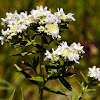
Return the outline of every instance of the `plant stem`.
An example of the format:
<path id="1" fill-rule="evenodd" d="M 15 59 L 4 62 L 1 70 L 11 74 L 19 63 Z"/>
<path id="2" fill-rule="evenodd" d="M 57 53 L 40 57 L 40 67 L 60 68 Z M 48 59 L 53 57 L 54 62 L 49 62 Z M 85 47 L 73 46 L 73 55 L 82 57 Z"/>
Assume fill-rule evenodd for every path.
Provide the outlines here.
<path id="1" fill-rule="evenodd" d="M 44 83 L 42 81 L 39 85 L 39 100 L 42 100 L 43 95 L 43 91 Z M 40 76 L 43 77 L 42 68 L 41 66 L 43 65 L 43 52 L 41 50 L 40 55 Z M 41 37 L 41 46 L 43 46 L 42 35 Z"/>
<path id="2" fill-rule="evenodd" d="M 39 100 L 42 100 L 43 94 L 43 86 L 40 82 L 39 89 Z"/>

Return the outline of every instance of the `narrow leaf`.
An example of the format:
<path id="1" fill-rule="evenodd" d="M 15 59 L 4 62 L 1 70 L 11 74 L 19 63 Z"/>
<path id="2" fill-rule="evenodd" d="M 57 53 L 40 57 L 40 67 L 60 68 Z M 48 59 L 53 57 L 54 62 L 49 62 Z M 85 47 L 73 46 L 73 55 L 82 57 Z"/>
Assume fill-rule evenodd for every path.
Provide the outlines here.
<path id="1" fill-rule="evenodd" d="M 75 95 L 74 93 L 71 97 L 71 100 L 75 100 Z"/>
<path id="2" fill-rule="evenodd" d="M 39 51 L 33 51 L 29 52 L 25 52 L 13 55 L 10 57 L 19 56 L 24 56 L 28 55 L 35 54 L 39 53 Z"/>
<path id="3" fill-rule="evenodd" d="M 28 79 L 40 82 L 44 82 L 44 79 L 46 81 L 48 79 L 41 77 L 37 76 L 39 77 L 33 77 Z"/>
<path id="4" fill-rule="evenodd" d="M 2 86 L 1 88 L 0 86 L 0 90 L 10 90 L 14 88 L 10 87 Z"/>
<path id="5" fill-rule="evenodd" d="M 15 66 L 17 69 L 19 71 L 31 82 L 34 84 L 38 85 L 40 84 L 36 81 L 32 80 L 29 79 L 32 78 L 32 77 L 23 70 L 17 65 L 15 63 Z"/>
<path id="6" fill-rule="evenodd" d="M 68 90 L 72 91 L 72 86 L 62 77 L 58 79 L 60 80 L 60 81 Z"/>
<path id="7" fill-rule="evenodd" d="M 84 90 L 89 92 L 90 91 L 96 91 L 96 89 L 88 89 Z"/>
<path id="8" fill-rule="evenodd" d="M 89 83 L 89 82 L 82 72 L 80 70 L 80 73 L 86 82 Z"/>
<path id="9" fill-rule="evenodd" d="M 29 40 L 28 44 L 27 42 L 25 46 L 28 46 L 32 44 Z"/>
<path id="10" fill-rule="evenodd" d="M 17 68 L 18 71 L 22 71 L 22 69 L 16 64 L 13 65 Z"/>
<path id="11" fill-rule="evenodd" d="M 28 54 L 28 52 L 24 52 L 20 54 L 23 56 L 26 56 L 24 55 Z"/>
<path id="12" fill-rule="evenodd" d="M 9 100 L 13 100 L 14 92 L 15 94 L 15 89 L 14 89 L 9 99 Z"/>
<path id="13" fill-rule="evenodd" d="M 53 89 L 47 88 L 49 87 L 44 87 L 44 90 L 54 93 L 63 95 L 67 95 L 59 91 Z"/>
<path id="14" fill-rule="evenodd" d="M 0 83 L 6 84 L 7 85 L 12 88 L 15 87 L 7 81 L 3 79 L 0 79 Z"/>
<path id="15" fill-rule="evenodd" d="M 72 93 L 73 93 L 78 96 L 79 94 L 72 86 Z"/>
<path id="16" fill-rule="evenodd" d="M 23 91 L 21 86 L 21 100 L 24 100 L 23 95 Z"/>

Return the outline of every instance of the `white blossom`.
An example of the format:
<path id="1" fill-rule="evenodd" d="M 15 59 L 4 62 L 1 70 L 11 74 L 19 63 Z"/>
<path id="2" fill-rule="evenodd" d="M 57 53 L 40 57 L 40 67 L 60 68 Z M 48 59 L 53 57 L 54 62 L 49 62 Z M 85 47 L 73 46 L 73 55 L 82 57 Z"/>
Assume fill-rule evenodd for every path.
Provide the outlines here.
<path id="1" fill-rule="evenodd" d="M 75 61 L 76 63 L 80 63 L 78 61 L 80 57 L 77 51 L 73 50 L 71 51 L 68 49 L 64 49 L 62 55 L 61 56 L 65 58 L 63 59 L 68 59 L 70 61 Z"/>
<path id="2" fill-rule="evenodd" d="M 4 42 L 4 37 L 2 36 L 0 36 L 1 44 L 2 46 Z"/>
<path id="3" fill-rule="evenodd" d="M 50 59 L 48 60 L 51 60 L 52 64 L 53 63 L 59 60 L 59 56 L 57 52 L 53 50 L 55 49 L 52 48 L 52 52 L 53 51 L 51 54 L 47 49 L 45 54 L 46 58 L 45 56 L 44 60 Z"/>
<path id="4" fill-rule="evenodd" d="M 58 24 L 47 24 L 46 23 L 44 32 L 48 34 L 46 35 L 52 35 L 52 38 L 57 37 L 55 38 L 59 37 L 59 31 Z"/>
<path id="5" fill-rule="evenodd" d="M 37 31 L 41 33 L 42 32 L 44 32 L 44 28 L 45 30 L 44 26 L 41 26 L 37 28 L 38 30 Z"/>
<path id="6" fill-rule="evenodd" d="M 48 11 L 47 7 L 43 8 L 42 6 L 39 7 L 38 5 L 36 10 L 33 9 L 31 12 L 32 17 L 34 18 L 34 22 L 37 23 L 39 23 L 41 25 L 42 24 L 55 23 L 59 23 L 62 21 L 60 19 L 53 14 L 52 15 L 50 8 Z"/>
<path id="7" fill-rule="evenodd" d="M 74 17 L 72 16 L 75 14 L 70 13 L 69 12 L 66 16 L 63 9 L 61 8 L 59 9 L 58 7 L 58 12 L 56 12 L 54 13 L 56 17 L 59 17 L 59 19 L 65 22 L 75 21 Z"/>
<path id="8" fill-rule="evenodd" d="M 66 20 L 69 21 L 75 21 L 74 17 L 72 16 L 75 14 L 69 13 L 65 16 L 67 17 Z"/>
<path id="9" fill-rule="evenodd" d="M 52 49 L 52 54 L 51 52 L 52 56 L 53 57 L 57 57 L 61 58 L 59 57 L 66 59 L 64 60 L 75 61 L 77 63 L 79 63 L 79 60 L 82 52 L 82 55 L 84 53 L 83 49 L 83 45 L 82 47 L 80 43 L 76 44 L 76 43 L 71 44 L 71 46 L 68 46 L 66 40 L 64 43 L 64 41 L 61 43 L 60 44 L 56 50 Z M 51 59 L 53 58 L 48 58 Z M 58 58 L 58 60 L 59 60 L 59 59 Z"/>
<path id="10" fill-rule="evenodd" d="M 71 50 L 75 49 L 76 50 L 81 53 L 85 53 L 85 51 L 83 51 L 83 47 L 85 47 L 80 45 L 82 44 L 78 43 L 77 45 L 74 41 L 74 44 L 73 42 L 69 48 Z"/>
<path id="11" fill-rule="evenodd" d="M 47 49 L 45 54 L 46 56 L 44 60 L 51 59 L 52 59 L 52 55 Z"/>
<path id="12" fill-rule="evenodd" d="M 56 12 L 53 14 L 52 14 L 50 9 L 47 8 L 47 6 L 43 8 L 43 6 L 37 6 L 36 10 L 34 9 L 33 9 L 28 16 L 27 11 L 19 13 L 18 14 L 16 10 L 14 13 L 8 13 L 7 11 L 6 16 L 6 18 L 1 18 L 2 22 L 1 24 L 5 26 L 6 27 L 8 28 L 5 30 L 2 29 L 2 35 L 5 37 L 6 41 L 9 41 L 9 39 L 12 39 L 12 36 L 15 36 L 19 34 L 19 33 L 23 33 L 24 29 L 25 30 L 32 25 L 36 24 L 40 25 L 37 27 L 37 31 L 41 33 L 42 32 L 44 32 L 44 34 L 51 35 L 53 39 L 56 38 L 61 38 L 61 36 L 59 34 L 59 26 L 58 28 L 59 24 L 63 21 L 61 20 L 66 21 L 64 22 L 71 20 L 69 21 L 73 20 L 73 21 L 75 20 L 73 16 L 74 15 L 70 13 L 66 15 L 65 14 L 62 8 L 58 9 L 58 12 Z"/>
<path id="13" fill-rule="evenodd" d="M 83 48 L 85 46 L 81 46 L 80 43 L 76 44 L 75 42 L 70 45 L 72 46 L 68 46 L 67 44 L 68 43 L 63 41 L 61 44 L 62 45 L 58 47 L 63 48 L 61 49 L 62 55 L 61 56 L 65 58 L 63 59 L 68 59 L 70 61 L 75 61 L 76 63 L 80 63 L 78 61 L 80 57 L 80 54 L 83 53 L 84 53 Z"/>
<path id="14" fill-rule="evenodd" d="M 91 67 L 93 68 L 89 68 L 88 75 L 89 76 L 99 80 L 100 82 L 100 68 L 96 68 L 96 66 Z"/>

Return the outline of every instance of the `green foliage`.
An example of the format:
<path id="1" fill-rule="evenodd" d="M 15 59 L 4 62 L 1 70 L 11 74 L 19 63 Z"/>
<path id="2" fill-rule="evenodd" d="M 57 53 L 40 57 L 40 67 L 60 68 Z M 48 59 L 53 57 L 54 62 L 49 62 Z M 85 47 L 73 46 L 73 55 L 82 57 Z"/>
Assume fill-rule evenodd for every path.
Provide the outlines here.
<path id="1" fill-rule="evenodd" d="M 52 89 L 45 87 L 44 86 L 44 90 L 57 94 L 63 95 L 67 95 L 59 91 Z"/>
<path id="2" fill-rule="evenodd" d="M 10 83 L 7 81 L 3 79 L 0 79 L 0 84 L 3 84 L 4 86 L 1 85 L 0 88 L 0 90 L 7 90 L 14 89 L 14 86 Z M 5 87 L 5 85 L 6 85 L 6 86 Z"/>
<path id="3" fill-rule="evenodd" d="M 14 89 L 9 99 L 9 100 L 13 100 L 13 97 L 15 93 L 15 89 Z"/>
<path id="4" fill-rule="evenodd" d="M 60 82 L 69 90 L 72 91 L 72 88 L 70 84 L 62 77 L 63 78 L 59 78 Z"/>

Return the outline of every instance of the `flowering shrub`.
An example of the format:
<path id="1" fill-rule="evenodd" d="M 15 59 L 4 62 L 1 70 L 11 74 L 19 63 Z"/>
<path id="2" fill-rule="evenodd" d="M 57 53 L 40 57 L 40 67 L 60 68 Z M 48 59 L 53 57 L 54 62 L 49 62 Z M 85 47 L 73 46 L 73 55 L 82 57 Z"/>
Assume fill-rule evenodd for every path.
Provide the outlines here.
<path id="1" fill-rule="evenodd" d="M 34 76 L 28 74 L 25 69 L 21 69 L 18 65 L 15 64 L 15 67 L 30 81 L 34 84 L 39 86 L 39 100 L 42 100 L 43 90 L 67 96 L 65 93 L 59 92 L 61 91 L 51 89 L 45 86 L 46 82 L 50 80 L 54 80 L 59 79 L 59 80 L 67 89 L 73 93 L 72 100 L 75 100 L 74 95 L 76 95 L 77 99 L 78 100 L 82 98 L 84 92 L 87 91 L 94 91 L 94 89 L 87 88 L 94 85 L 94 80 L 97 79 L 100 81 L 100 68 L 96 68 L 96 66 L 92 67 L 94 68 L 89 68 L 88 76 L 92 77 L 90 78 L 86 78 L 82 72 L 81 73 L 81 74 L 85 80 L 86 83 L 82 82 L 83 83 L 78 82 L 81 88 L 81 93 L 78 93 L 67 81 L 67 77 L 69 77 L 75 75 L 75 73 L 72 73 L 68 71 L 74 67 L 71 66 L 75 63 L 79 64 L 79 60 L 83 57 L 82 56 L 85 52 L 83 49 L 84 45 L 83 47 L 79 42 L 78 44 L 74 42 L 69 46 L 68 46 L 66 41 L 62 41 L 61 37 L 61 33 L 63 29 L 68 29 L 68 25 L 71 21 L 75 21 L 75 20 L 72 13 L 65 14 L 62 8 L 58 9 L 58 11 L 53 14 L 52 15 L 51 10 L 46 7 L 44 9 L 42 6 L 38 7 L 38 5 L 36 10 L 33 9 L 28 15 L 26 11 L 19 14 L 18 14 L 16 10 L 14 14 L 10 13 L 6 13 L 7 18 L 1 18 L 3 22 L 1 24 L 8 28 L 5 30 L 2 29 L 2 36 L 0 36 L 1 44 L 2 45 L 6 42 L 11 46 L 12 46 L 16 49 L 23 49 L 28 48 L 31 46 L 37 48 L 36 51 L 28 51 L 22 52 L 18 54 L 12 56 L 23 56 L 27 55 L 28 56 L 33 55 L 32 63 L 22 61 L 22 63 L 32 68 L 29 70 L 34 70 L 36 77 L 32 77 Z M 56 49 L 52 48 L 53 49 L 48 50 L 48 48 L 53 41 L 56 45 L 57 43 L 57 47 Z M 41 44 L 40 45 L 36 39 L 35 38 L 40 37 Z M 37 66 L 38 68 L 40 64 L 40 73 L 37 72 Z M 30 30 L 34 31 L 31 35 L 28 31 Z M 38 57 L 34 56 L 38 53 Z M 46 69 L 45 70 L 45 71 L 42 70 Z"/>

